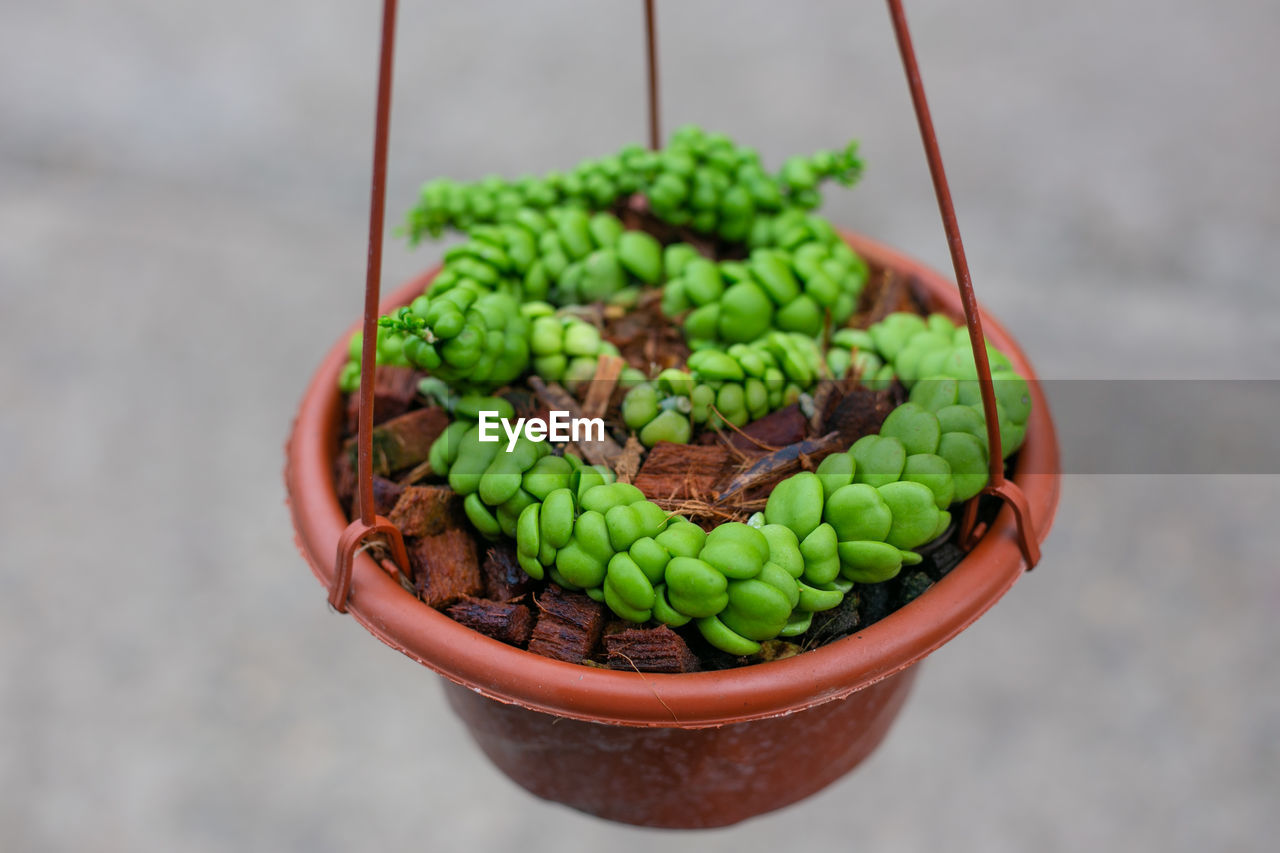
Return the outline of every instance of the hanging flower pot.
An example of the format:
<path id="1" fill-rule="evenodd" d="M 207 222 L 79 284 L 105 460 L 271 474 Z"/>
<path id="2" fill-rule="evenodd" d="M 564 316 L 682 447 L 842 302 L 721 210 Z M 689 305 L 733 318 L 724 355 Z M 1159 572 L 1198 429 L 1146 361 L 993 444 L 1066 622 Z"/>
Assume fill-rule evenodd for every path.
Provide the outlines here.
<path id="1" fill-rule="evenodd" d="M 883 740 L 918 671 L 913 666 L 984 613 L 1036 560 L 1059 498 L 1057 446 L 1049 410 L 1025 356 L 1003 328 L 976 309 L 898 4 L 891 2 L 962 286 L 863 236 L 837 233 L 809 211 L 823 177 L 853 178 L 859 165 L 853 150 L 792 159 L 775 178 L 724 138 L 683 129 L 663 155 L 632 149 L 557 180 L 469 185 L 438 182 L 425 189 L 410 230 L 431 233 L 454 226 L 470 233 L 445 264 L 377 303 L 393 0 L 387 0 L 371 257 L 363 340 L 337 342 L 307 388 L 287 448 L 286 482 L 300 549 L 331 601 L 379 639 L 445 677 L 450 703 L 495 765 L 536 795 L 612 820 L 651 826 L 719 827 L 798 801 L 850 771 Z M 474 560 L 474 539 L 499 543 L 517 576 L 503 601 L 477 598 L 477 583 L 441 592 L 433 572 L 452 572 L 443 539 L 430 538 L 401 492 L 391 518 L 378 515 L 373 477 L 374 359 L 431 373 L 422 391 L 439 399 L 419 412 L 439 420 L 427 448 L 386 462 L 394 441 L 378 445 L 385 470 L 436 480 L 432 494 L 455 505 L 429 536 L 446 538 Z M 814 620 L 850 602 L 858 589 L 879 589 L 939 542 L 966 546 L 965 555 L 922 594 L 846 637 L 804 650 L 791 640 L 817 637 Z M 735 433 L 758 445 L 715 498 L 651 494 L 644 465 L 688 442 Z M 512 418 L 526 379 L 537 401 L 608 413 L 609 428 L 631 435 L 593 463 L 589 438 L 545 442 L 531 430 L 485 444 L 486 415 Z M 641 311 L 666 319 L 692 347 L 639 358 L 568 306 L 595 303 L 597 320 Z M 361 390 L 353 522 L 334 477 L 348 412 L 345 391 Z M 849 425 L 840 405 L 856 387 L 879 388 L 884 410 L 874 424 Z M 755 424 L 788 419 L 795 441 L 769 447 Z M 414 568 L 400 529 L 415 538 L 414 556 L 427 552 L 431 569 Z M 631 670 L 586 665 L 607 651 Z"/>

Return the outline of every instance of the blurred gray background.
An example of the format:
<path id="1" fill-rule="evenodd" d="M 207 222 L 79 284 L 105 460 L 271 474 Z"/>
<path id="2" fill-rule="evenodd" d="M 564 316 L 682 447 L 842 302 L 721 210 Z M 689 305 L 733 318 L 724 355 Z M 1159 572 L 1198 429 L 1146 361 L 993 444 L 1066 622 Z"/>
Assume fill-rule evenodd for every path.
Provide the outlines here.
<path id="1" fill-rule="evenodd" d="M 0 850 L 156 851 L 437 849 L 668 850 L 1265 850 L 1280 832 L 1280 600 L 1276 476 L 1070 475 L 1042 565 L 978 624 L 932 657 L 895 731 L 864 768 L 807 802 L 731 830 L 685 835 L 620 828 L 533 799 L 490 768 L 446 709 L 435 677 L 325 608 L 324 595 L 295 551 L 281 483 L 282 449 L 295 405 L 320 356 L 359 312 L 363 280 L 378 3 L 9 1 L 0 6 L 0 834 Z M 980 297 L 1018 336 L 1045 378 L 1280 378 L 1280 58 L 1280 6 L 1271 0 L 1078 2 L 912 0 L 908 5 Z M 401 4 L 388 218 L 398 222 L 423 178 L 546 170 L 644 138 L 640 2 L 427 3 Z M 660 2 L 665 126 L 693 120 L 758 146 L 769 161 L 860 137 L 869 169 L 857 190 L 828 192 L 828 215 L 948 269 L 942 235 L 883 3 Z M 412 276 L 439 253 L 387 244 L 386 285 Z"/>

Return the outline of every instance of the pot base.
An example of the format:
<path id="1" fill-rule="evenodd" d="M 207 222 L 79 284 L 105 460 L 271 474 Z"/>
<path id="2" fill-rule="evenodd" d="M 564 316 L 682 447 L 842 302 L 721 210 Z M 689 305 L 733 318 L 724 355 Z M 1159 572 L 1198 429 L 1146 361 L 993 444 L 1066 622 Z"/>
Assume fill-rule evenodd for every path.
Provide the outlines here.
<path id="1" fill-rule="evenodd" d="M 562 718 L 491 700 L 453 682 L 444 682 L 447 699 L 487 757 L 511 779 L 535 795 L 608 820 L 651 827 L 690 829 L 725 826 L 792 804 L 824 788 L 856 767 L 882 742 L 906 698 L 919 669 L 916 665 L 842 698 L 782 716 L 699 729 L 617 726 Z"/>

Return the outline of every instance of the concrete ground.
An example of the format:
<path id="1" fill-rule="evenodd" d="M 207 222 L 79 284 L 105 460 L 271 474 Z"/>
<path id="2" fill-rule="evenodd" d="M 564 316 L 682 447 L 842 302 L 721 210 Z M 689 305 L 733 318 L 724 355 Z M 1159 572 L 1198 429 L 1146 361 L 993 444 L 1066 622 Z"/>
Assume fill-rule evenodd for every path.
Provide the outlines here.
<path id="1" fill-rule="evenodd" d="M 734 829 L 691 835 L 623 829 L 534 800 L 490 768 L 446 709 L 436 678 L 333 613 L 294 548 L 282 492 L 282 447 L 297 399 L 320 355 L 358 312 L 362 287 L 378 4 L 54 0 L 5 6 L 0 13 L 0 715 L 0 850 L 135 851 L 446 849 L 772 850 L 1266 850 L 1280 832 L 1280 578 L 1275 569 L 1279 461 L 1267 451 L 1276 393 L 1195 442 L 1224 463 L 1193 476 L 1177 454 L 1107 477 L 1082 461 L 1089 441 L 1068 439 L 1063 504 L 1041 566 L 976 626 L 934 655 L 891 738 L 862 769 L 805 803 Z M 1280 119 L 1279 6 L 1269 0 L 1024 3 L 908 3 L 981 300 L 1019 336 L 1043 376 L 1062 379 L 1280 379 Z M 659 3 L 667 126 L 694 120 L 757 145 L 769 159 L 862 138 L 869 171 L 858 189 L 829 192 L 829 216 L 946 268 L 946 253 L 885 12 L 879 4 L 785 3 Z M 403 4 L 388 215 L 399 218 L 424 177 L 561 168 L 643 136 L 640 3 Z M 1112 412 L 1066 414 L 1097 442 L 1124 435 L 1139 448 L 1179 416 L 1140 433 Z M 388 286 L 434 261 L 438 248 L 410 251 L 394 239 L 387 249 Z"/>

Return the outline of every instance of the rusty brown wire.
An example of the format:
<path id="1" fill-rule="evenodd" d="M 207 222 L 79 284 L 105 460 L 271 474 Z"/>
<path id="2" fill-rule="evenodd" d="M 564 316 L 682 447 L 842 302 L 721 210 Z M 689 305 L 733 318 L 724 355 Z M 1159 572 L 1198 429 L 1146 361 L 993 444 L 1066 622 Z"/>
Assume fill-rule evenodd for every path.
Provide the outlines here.
<path id="1" fill-rule="evenodd" d="M 378 81 L 367 265 L 366 274 L 357 438 L 357 480 L 356 499 L 359 517 L 350 524 L 339 541 L 334 582 L 330 590 L 329 603 L 340 612 L 345 612 L 356 553 L 365 541 L 376 535 L 385 536 L 392 552 L 392 558 L 407 578 L 411 570 L 401 532 L 386 519 L 377 515 L 372 486 L 372 447 L 374 374 L 385 212 L 386 167 L 389 131 L 397 7 L 397 0 L 384 0 Z"/>
<path id="2" fill-rule="evenodd" d="M 988 438 L 989 480 L 984 492 L 999 497 L 1011 506 L 1015 515 L 1019 544 L 1029 569 L 1039 561 L 1039 547 L 1026 499 L 1018 486 L 1004 477 L 1002 448 L 993 381 L 979 312 L 955 212 L 953 199 L 946 176 L 913 45 L 901 0 L 887 0 L 894 31 L 907 80 L 952 260 L 979 381 Z M 976 528 L 976 498 L 966 506 L 963 516 L 963 538 L 971 538 Z"/>

